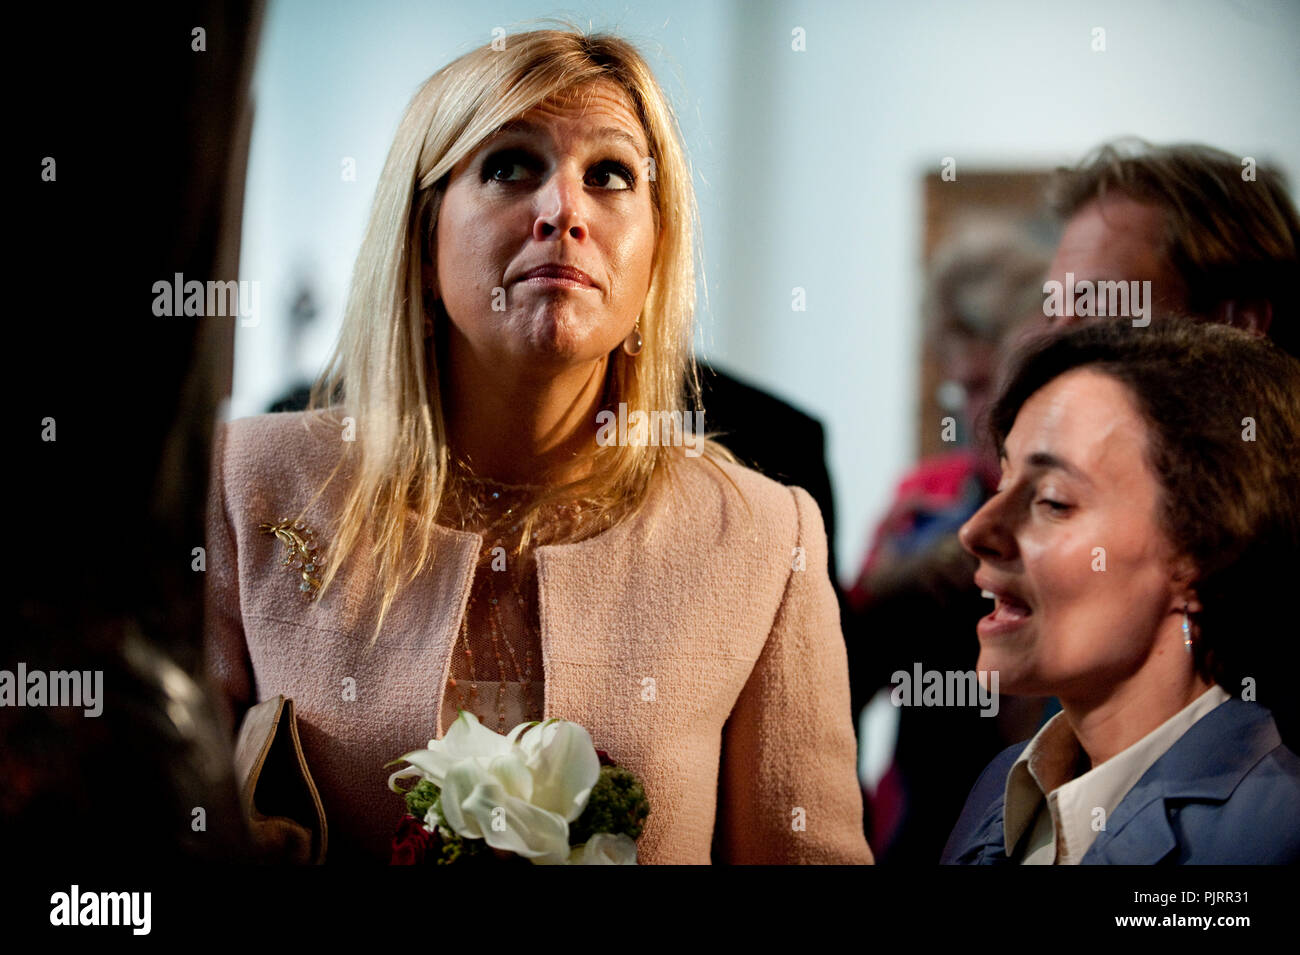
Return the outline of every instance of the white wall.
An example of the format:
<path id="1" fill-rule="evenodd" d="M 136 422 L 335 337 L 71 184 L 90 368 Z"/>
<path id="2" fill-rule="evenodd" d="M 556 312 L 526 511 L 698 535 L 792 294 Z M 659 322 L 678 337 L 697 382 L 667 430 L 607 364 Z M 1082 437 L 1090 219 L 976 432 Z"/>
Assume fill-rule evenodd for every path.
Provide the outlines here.
<path id="1" fill-rule="evenodd" d="M 1299 185 L 1300 6 L 1292 2 L 1110 2 L 1087 5 L 1022 2 L 719 2 L 660 0 L 650 3 L 425 2 L 333 3 L 271 2 L 254 82 L 257 107 L 247 187 L 241 277 L 262 282 L 262 321 L 237 331 L 233 416 L 258 413 L 297 376 L 315 374 L 332 344 L 373 189 L 401 112 L 418 83 L 455 56 L 490 40 L 493 26 L 524 30 L 529 17 L 561 16 L 619 33 L 642 47 L 676 105 L 696 174 L 703 226 L 708 308 L 700 300 L 701 346 L 709 357 L 804 407 L 827 423 L 838 513 L 838 557 L 846 576 L 858 565 L 869 527 L 913 453 L 920 239 L 920 176 L 951 155 L 961 169 L 1068 163 L 1102 140 L 1131 132 L 1154 141 L 1195 140 L 1278 163 Z M 286 318 L 296 275 L 307 276 L 321 295 L 322 320 L 298 367 L 286 346 Z M 340 180 L 344 156 L 357 159 L 357 182 Z M 807 312 L 791 311 L 791 288 L 806 289 Z M 790 50 L 794 27 L 806 30 L 807 52 Z M 1105 28 L 1106 52 L 1091 51 L 1093 27 Z"/>

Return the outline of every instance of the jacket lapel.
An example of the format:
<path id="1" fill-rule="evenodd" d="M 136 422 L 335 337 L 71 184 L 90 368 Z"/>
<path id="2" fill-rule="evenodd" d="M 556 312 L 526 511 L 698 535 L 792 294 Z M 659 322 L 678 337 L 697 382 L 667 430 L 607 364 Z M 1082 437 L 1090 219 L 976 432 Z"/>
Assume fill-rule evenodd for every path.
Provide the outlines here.
<path id="1" fill-rule="evenodd" d="M 592 692 L 637 649 L 626 632 L 631 624 L 629 608 L 640 607 L 644 616 L 654 613 L 640 592 L 640 581 L 655 579 L 658 569 L 650 565 L 643 517 L 638 515 L 586 540 L 570 544 L 541 546 L 536 549 L 539 621 L 544 683 L 544 716 L 571 720 L 589 727 L 602 725 L 606 708 L 617 708 L 625 717 L 627 704 L 609 699 L 606 692 Z"/>
<path id="2" fill-rule="evenodd" d="M 1107 831 L 1100 834 L 1082 860 L 1082 864 L 1135 865 L 1152 865 L 1161 861 L 1177 847 L 1177 841 L 1169 823 L 1164 797 L 1156 796 L 1137 808 L 1121 816 L 1124 802 L 1117 810 Z"/>
<path id="3" fill-rule="evenodd" d="M 1259 705 L 1230 698 L 1193 725 L 1162 757 L 1155 762 L 1117 807 L 1106 827 L 1082 859 L 1083 864 L 1149 865 L 1161 862 L 1178 848 L 1178 840 L 1169 818 L 1179 812 L 1178 803 L 1190 801 L 1224 802 L 1256 763 L 1281 742 L 1270 712 Z"/>
<path id="4" fill-rule="evenodd" d="M 406 619 L 402 632 L 429 632 L 428 642 L 433 649 L 431 661 L 434 672 L 438 674 L 434 703 L 436 738 L 442 738 L 449 727 L 443 725 L 443 701 L 451 671 L 452 658 L 460 633 L 460 623 L 465 614 L 483 541 L 480 535 L 435 525 L 435 561 L 425 572 L 425 579 L 419 587 L 407 589 L 410 602 L 399 609 L 395 600 L 393 610 L 396 620 Z"/>
<path id="5" fill-rule="evenodd" d="M 1000 799 L 990 817 L 972 839 L 972 849 L 975 854 L 971 860 L 971 864 L 988 865 L 1010 864 L 1005 852 L 1004 823 L 1004 802 Z"/>

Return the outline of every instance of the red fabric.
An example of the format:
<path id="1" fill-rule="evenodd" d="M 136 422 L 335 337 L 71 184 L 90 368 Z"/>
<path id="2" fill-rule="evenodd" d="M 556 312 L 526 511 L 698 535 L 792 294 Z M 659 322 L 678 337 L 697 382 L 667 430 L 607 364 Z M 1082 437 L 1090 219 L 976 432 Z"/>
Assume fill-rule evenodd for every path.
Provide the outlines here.
<path id="1" fill-rule="evenodd" d="M 906 537 L 915 527 L 920 516 L 953 507 L 959 503 L 970 480 L 975 477 L 990 489 L 997 486 L 998 475 L 971 450 L 957 450 L 923 460 L 899 481 L 891 505 L 875 531 L 866 557 L 848 597 L 851 607 L 861 612 L 870 598 L 865 586 L 865 580 L 891 541 Z"/>
<path id="2" fill-rule="evenodd" d="M 872 846 L 879 847 L 890 845 L 902 821 L 906 801 L 900 773 L 896 762 L 891 762 L 888 769 L 881 778 L 874 793 L 864 793 L 864 797 L 869 801 L 869 807 L 871 826 L 869 841 Z"/>

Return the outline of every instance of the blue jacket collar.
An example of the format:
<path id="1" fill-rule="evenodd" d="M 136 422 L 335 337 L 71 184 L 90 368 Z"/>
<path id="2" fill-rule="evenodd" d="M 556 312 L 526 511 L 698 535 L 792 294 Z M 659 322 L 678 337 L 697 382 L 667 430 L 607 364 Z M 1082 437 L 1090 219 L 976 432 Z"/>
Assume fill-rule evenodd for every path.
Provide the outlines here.
<path id="1" fill-rule="evenodd" d="M 1268 708 L 1232 697 L 1194 724 L 1170 749 L 1154 763 L 1121 802 L 1081 863 L 1144 865 L 1157 863 L 1177 847 L 1177 840 L 1169 821 L 1168 800 L 1221 802 L 1227 799 L 1250 770 L 1282 741 Z M 992 803 L 983 823 L 972 833 L 959 857 L 969 864 L 1008 864 L 1003 845 L 1004 790 Z M 1021 747 L 1016 748 L 1005 762 L 1008 771 Z"/>
<path id="2" fill-rule="evenodd" d="M 1177 841 L 1168 815 L 1179 810 L 1166 804 L 1174 800 L 1216 802 L 1226 801 L 1249 771 L 1282 741 L 1268 708 L 1231 697 L 1192 726 L 1146 773 L 1120 803 L 1103 831 L 1081 861 L 1086 864 L 1155 864 L 1177 847 Z"/>

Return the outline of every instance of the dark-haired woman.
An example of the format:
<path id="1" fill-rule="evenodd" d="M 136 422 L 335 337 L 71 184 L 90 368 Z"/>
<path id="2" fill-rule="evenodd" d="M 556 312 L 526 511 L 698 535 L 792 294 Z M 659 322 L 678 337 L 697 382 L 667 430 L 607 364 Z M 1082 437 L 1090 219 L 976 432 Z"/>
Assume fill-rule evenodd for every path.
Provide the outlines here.
<path id="1" fill-rule="evenodd" d="M 956 864 L 1198 863 L 1229 864 L 1300 862 L 1300 758 L 1283 743 L 1278 726 L 1294 695 L 1294 638 L 1276 625 L 1294 617 L 1294 576 L 1300 553 L 1300 364 L 1263 340 L 1223 326 L 1195 325 L 1171 319 L 1140 329 L 1116 322 L 1091 325 L 1028 347 L 991 413 L 991 429 L 1001 451 L 1002 479 L 996 495 L 961 529 L 962 544 L 980 561 L 975 578 L 994 608 L 978 625 L 980 671 L 997 671 L 1002 692 L 1059 697 L 1063 708 L 1032 739 L 1000 754 L 975 785 L 942 857 Z"/>

